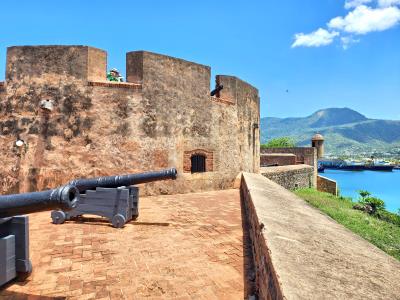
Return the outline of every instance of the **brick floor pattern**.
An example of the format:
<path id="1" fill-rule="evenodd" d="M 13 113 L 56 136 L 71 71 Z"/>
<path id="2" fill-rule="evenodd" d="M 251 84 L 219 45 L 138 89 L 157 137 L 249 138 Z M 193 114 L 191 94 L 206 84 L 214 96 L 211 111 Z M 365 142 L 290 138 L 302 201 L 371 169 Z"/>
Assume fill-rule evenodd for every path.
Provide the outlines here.
<path id="1" fill-rule="evenodd" d="M 202 193 L 147 197 L 140 199 L 140 215 L 138 219 L 129 223 L 122 229 L 112 228 L 106 220 L 96 217 L 87 218 L 82 222 L 69 221 L 62 225 L 51 225 L 50 213 L 46 212 L 30 215 L 30 252 L 34 270 L 31 276 L 24 282 L 14 282 L 6 286 L 0 293 L 0 299 L 240 299 L 244 299 L 249 292 L 247 285 L 250 266 L 245 261 L 249 248 L 243 245 L 245 239 L 242 221 L 240 198 L 238 189 Z"/>

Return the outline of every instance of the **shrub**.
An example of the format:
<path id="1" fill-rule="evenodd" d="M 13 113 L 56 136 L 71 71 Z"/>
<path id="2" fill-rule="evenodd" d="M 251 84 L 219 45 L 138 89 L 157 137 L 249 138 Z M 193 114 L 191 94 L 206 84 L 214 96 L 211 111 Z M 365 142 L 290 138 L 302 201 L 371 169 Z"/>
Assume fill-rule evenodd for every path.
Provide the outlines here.
<path id="1" fill-rule="evenodd" d="M 375 215 L 378 211 L 385 210 L 385 205 L 384 201 L 378 198 L 374 197 L 367 197 L 365 198 L 360 200 L 359 203 L 363 209 L 360 210 L 362 210 L 368 213 L 368 214 Z M 358 207 L 353 207 L 356 209 L 361 209 Z"/>
<path id="2" fill-rule="evenodd" d="M 358 192 L 361 197 L 361 199 L 364 199 L 372 195 L 371 194 L 371 193 L 365 190 L 359 190 Z"/>
<path id="3" fill-rule="evenodd" d="M 376 217 L 387 222 L 389 222 L 396 225 L 400 226 L 400 215 L 386 211 L 387 210 L 381 210 L 376 213 Z"/>
<path id="4" fill-rule="evenodd" d="M 295 147 L 295 143 L 293 139 L 289 137 L 279 137 L 281 138 L 276 138 L 272 139 L 265 144 L 263 144 L 262 143 L 261 148 L 291 148 Z"/>

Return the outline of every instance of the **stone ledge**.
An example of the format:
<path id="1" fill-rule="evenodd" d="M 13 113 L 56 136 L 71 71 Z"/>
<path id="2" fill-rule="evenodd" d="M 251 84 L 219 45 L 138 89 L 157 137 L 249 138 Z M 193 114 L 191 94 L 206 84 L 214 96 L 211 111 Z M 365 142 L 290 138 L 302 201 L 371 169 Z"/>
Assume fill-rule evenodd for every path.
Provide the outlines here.
<path id="1" fill-rule="evenodd" d="M 90 86 L 109 87 L 116 88 L 135 89 L 139 90 L 143 88 L 141 84 L 124 82 L 107 82 L 93 81 L 89 81 L 88 84 Z"/>
<path id="2" fill-rule="evenodd" d="M 260 168 L 260 172 L 261 174 L 280 173 L 284 173 L 289 171 L 293 171 L 307 169 L 313 170 L 315 169 L 311 166 L 304 164 L 299 164 L 295 165 L 279 166 L 266 167 L 262 167 Z"/>
<path id="3" fill-rule="evenodd" d="M 227 99 L 219 97 L 219 98 L 214 96 L 210 96 L 211 100 L 214 102 L 230 105 L 235 105 L 235 103 Z"/>
<path id="4" fill-rule="evenodd" d="M 285 166 L 261 167 L 260 173 L 265 177 L 277 183 L 285 188 L 285 189 L 292 190 L 299 188 L 309 188 L 314 186 L 314 168 L 310 166 L 306 165 L 289 165 Z"/>
<path id="5" fill-rule="evenodd" d="M 241 184 L 241 194 L 246 210 L 250 225 L 250 233 L 256 269 L 256 281 L 259 299 L 397 299 L 400 294 L 400 262 L 336 222 L 332 219 L 318 210 L 310 206 L 306 202 L 282 187 L 258 174 L 243 173 Z"/>

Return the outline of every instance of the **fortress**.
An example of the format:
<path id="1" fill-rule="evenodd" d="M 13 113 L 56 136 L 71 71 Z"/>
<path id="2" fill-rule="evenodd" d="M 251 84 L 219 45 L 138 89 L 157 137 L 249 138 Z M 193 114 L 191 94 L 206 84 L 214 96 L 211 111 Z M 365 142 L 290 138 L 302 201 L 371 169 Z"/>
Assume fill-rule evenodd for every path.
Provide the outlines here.
<path id="1" fill-rule="evenodd" d="M 259 98 L 257 89 L 236 77 L 221 75 L 216 76 L 216 85 L 223 85 L 223 89 L 215 96 L 210 96 L 210 67 L 163 55 L 142 51 L 134 51 L 126 54 L 126 83 L 106 82 L 107 53 L 102 50 L 85 46 L 25 46 L 7 48 L 6 82 L 0 83 L 0 155 L 2 163 L 0 193 L 14 193 L 41 190 L 64 184 L 74 178 L 131 173 L 175 166 L 180 177 L 172 184 L 157 183 L 145 185 L 145 194 L 165 194 L 231 188 L 239 171 L 257 172 L 259 168 Z"/>
<path id="2" fill-rule="evenodd" d="M 125 223 L 123 228 L 113 228 L 101 218 L 84 217 L 61 225 L 51 224 L 49 212 L 32 213 L 22 229 L 29 234 L 29 247 L 14 244 L 16 233 L 0 233 L 0 259 L 0 275 L 15 272 L 16 252 L 28 249 L 34 272 L 22 282 L 0 280 L 8 283 L 0 288 L 0 296 L 12 299 L 42 298 L 51 299 L 363 299 L 397 299 L 400 294 L 400 263 L 295 195 L 290 189 L 312 186 L 337 195 L 337 183 L 317 175 L 317 158 L 323 155 L 323 136 L 315 135 L 312 140 L 312 147 L 263 149 L 261 156 L 259 139 L 260 101 L 257 89 L 236 77 L 223 75 L 216 76 L 216 96 L 210 94 L 210 67 L 163 55 L 142 51 L 126 53 L 126 83 L 106 81 L 107 55 L 105 51 L 87 46 L 25 46 L 7 48 L 6 81 L 0 84 L 0 194 L 20 193 L 54 188 L 77 178 L 133 173 L 177 167 L 178 180 L 148 183 L 140 187 L 141 201 L 138 221 Z"/>

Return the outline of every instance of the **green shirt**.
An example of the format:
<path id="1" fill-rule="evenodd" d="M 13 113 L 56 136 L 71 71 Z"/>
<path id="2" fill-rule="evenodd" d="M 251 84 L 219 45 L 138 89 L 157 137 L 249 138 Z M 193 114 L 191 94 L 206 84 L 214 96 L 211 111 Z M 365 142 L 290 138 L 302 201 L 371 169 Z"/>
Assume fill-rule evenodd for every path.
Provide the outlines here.
<path id="1" fill-rule="evenodd" d="M 107 80 L 110 81 L 114 81 L 119 82 L 120 80 L 119 78 L 112 75 L 110 71 L 108 74 L 107 72 Z"/>

